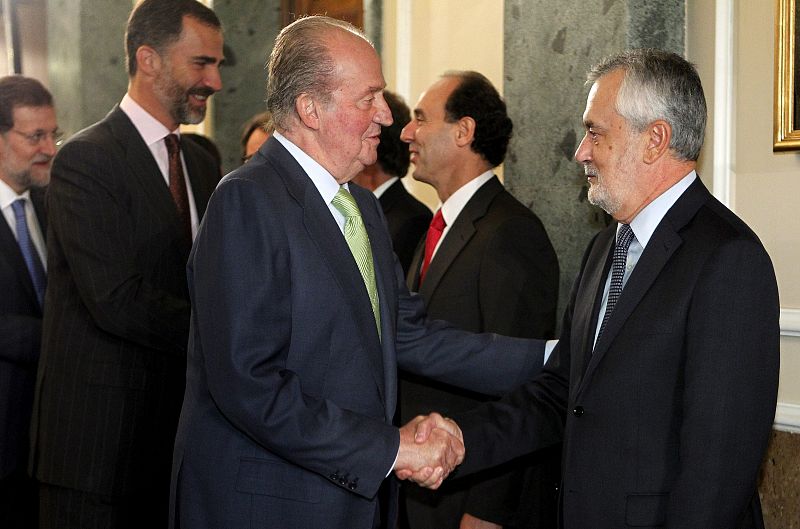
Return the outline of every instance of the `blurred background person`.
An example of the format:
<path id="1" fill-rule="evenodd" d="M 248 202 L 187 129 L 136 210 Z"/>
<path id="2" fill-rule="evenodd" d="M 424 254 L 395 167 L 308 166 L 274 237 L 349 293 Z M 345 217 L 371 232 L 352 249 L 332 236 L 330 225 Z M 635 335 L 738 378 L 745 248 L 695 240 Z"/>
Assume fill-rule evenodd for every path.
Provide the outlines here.
<path id="1" fill-rule="evenodd" d="M 421 202 L 408 192 L 402 182 L 408 171 L 410 156 L 408 147 L 400 138 L 401 129 L 411 120 L 409 108 L 399 96 L 387 90 L 383 90 L 384 97 L 392 113 L 393 123 L 387 127 L 382 127 L 378 149 L 378 158 L 376 163 L 366 167 L 352 181 L 372 191 L 378 199 L 388 223 L 394 250 L 400 260 L 404 273 L 408 273 L 410 263 L 417 245 L 426 231 L 432 217 L 431 211 Z"/>
<path id="2" fill-rule="evenodd" d="M 241 137 L 241 157 L 242 163 L 247 162 L 258 150 L 274 130 L 270 113 L 268 112 L 261 112 L 251 117 L 244 125 Z"/>
<path id="3" fill-rule="evenodd" d="M 51 164 L 60 136 L 51 94 L 42 84 L 31 78 L 14 75 L 0 78 L 0 206 L 3 214 L 0 223 L 0 363 L 0 527 L 7 529 L 31 529 L 37 526 L 37 491 L 35 483 L 27 474 L 30 417 L 41 339 L 43 297 L 46 284 L 46 250 L 45 246 L 46 220 L 44 205 L 44 188 L 49 184 Z"/>

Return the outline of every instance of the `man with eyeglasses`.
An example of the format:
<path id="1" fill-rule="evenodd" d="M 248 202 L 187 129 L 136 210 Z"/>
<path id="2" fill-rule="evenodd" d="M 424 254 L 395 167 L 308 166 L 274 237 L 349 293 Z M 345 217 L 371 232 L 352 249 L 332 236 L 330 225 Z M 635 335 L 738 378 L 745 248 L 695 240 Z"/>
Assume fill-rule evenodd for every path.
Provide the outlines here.
<path id="1" fill-rule="evenodd" d="M 31 470 L 40 484 L 40 528 L 160 528 L 167 522 L 172 452 L 184 390 L 190 309 L 185 266 L 197 227 L 220 174 L 219 165 L 200 145 L 181 136 L 179 125 L 203 121 L 209 97 L 221 89 L 220 64 L 223 58 L 223 36 L 220 21 L 211 9 L 194 0 L 145 0 L 137 3 L 128 21 L 125 41 L 129 82 L 124 99 L 104 119 L 68 139 L 53 162 L 52 181 L 47 194 L 50 273 L 31 432 L 32 444 Z"/>
<path id="2" fill-rule="evenodd" d="M 51 163 L 60 139 L 52 97 L 48 90 L 37 80 L 17 75 L 0 78 L 0 206 L 3 218 L 0 222 L 0 353 L 0 527 L 11 529 L 33 528 L 36 524 L 37 495 L 34 481 L 27 476 L 28 433 L 41 337 L 43 296 L 46 281 L 45 262 L 45 214 L 43 206 L 44 188 L 49 183 Z"/>

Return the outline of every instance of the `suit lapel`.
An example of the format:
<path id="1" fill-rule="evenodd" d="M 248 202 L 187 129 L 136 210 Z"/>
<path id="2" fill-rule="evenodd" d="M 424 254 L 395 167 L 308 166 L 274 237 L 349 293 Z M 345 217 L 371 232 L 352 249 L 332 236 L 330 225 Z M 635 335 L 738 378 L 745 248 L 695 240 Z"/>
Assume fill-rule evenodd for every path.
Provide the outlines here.
<path id="1" fill-rule="evenodd" d="M 646 294 L 672 256 L 683 243 L 679 232 L 693 217 L 710 196 L 710 195 L 698 177 L 669 210 L 656 229 L 626 284 L 602 335 L 600 336 L 592 354 L 582 384 L 584 386 L 608 351 L 614 339 L 619 333 L 639 303 Z M 598 316 L 596 310 L 593 315 Z"/>
<path id="2" fill-rule="evenodd" d="M 367 290 L 351 252 L 328 207 L 325 203 L 311 180 L 302 168 L 277 139 L 271 137 L 260 151 L 267 157 L 267 161 L 275 165 L 289 192 L 303 208 L 304 227 L 310 238 L 317 247 L 332 275 L 339 287 L 343 298 L 353 316 L 352 320 L 358 329 L 373 369 L 373 375 L 381 395 L 385 399 L 384 393 L 383 368 L 381 356 L 372 353 L 382 351 Z M 363 201 L 356 200 L 361 209 Z M 376 282 L 379 275 L 376 269 Z"/>
<path id="3" fill-rule="evenodd" d="M 486 215 L 490 205 L 496 196 L 504 190 L 497 177 L 493 177 L 477 190 L 461 211 L 439 247 L 427 270 L 424 281 L 418 292 L 426 299 L 430 299 L 444 275 L 456 258 L 476 232 L 475 223 Z"/>
<path id="4" fill-rule="evenodd" d="M 134 177 L 139 182 L 141 190 L 147 197 L 147 202 L 153 206 L 163 225 L 171 226 L 175 233 L 175 239 L 184 241 L 184 247 L 180 249 L 187 255 L 192 242 L 186 240 L 177 211 L 163 176 L 150 150 L 128 117 L 119 107 L 115 107 L 106 118 L 111 131 L 124 153 L 124 158 Z"/>
<path id="5" fill-rule="evenodd" d="M 196 145 L 187 145 L 189 142 L 181 140 L 182 151 L 188 172 L 188 176 L 191 183 L 192 192 L 198 216 L 198 221 L 202 220 L 209 199 L 214 189 L 217 179 L 213 178 L 209 167 L 201 164 L 200 159 L 195 154 Z"/>
<path id="6" fill-rule="evenodd" d="M 378 204 L 372 197 L 371 193 L 360 188 L 350 183 L 350 188 L 360 208 L 370 241 L 375 269 L 377 287 L 379 296 L 381 319 L 381 334 L 382 362 L 384 389 L 383 395 L 386 408 L 386 417 L 388 421 L 392 420 L 396 406 L 397 394 L 397 362 L 394 341 L 396 334 L 395 324 L 397 319 L 394 286 L 396 279 L 395 263 L 390 239 L 380 215 Z"/>

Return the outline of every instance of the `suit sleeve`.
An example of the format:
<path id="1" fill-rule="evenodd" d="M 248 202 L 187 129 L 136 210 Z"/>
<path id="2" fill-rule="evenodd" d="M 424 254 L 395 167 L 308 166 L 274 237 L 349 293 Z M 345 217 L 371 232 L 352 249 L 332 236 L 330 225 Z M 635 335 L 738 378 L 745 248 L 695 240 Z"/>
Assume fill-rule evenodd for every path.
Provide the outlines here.
<path id="1" fill-rule="evenodd" d="M 51 234 L 62 250 L 83 302 L 91 314 L 95 324 L 105 332 L 148 348 L 176 354 L 185 354 L 190 305 L 185 300 L 151 285 L 135 266 L 142 253 L 150 249 L 136 246 L 133 235 L 138 230 L 133 217 L 127 210 L 132 206 L 121 175 L 130 175 L 120 153 L 109 152 L 110 147 L 89 141 L 71 141 L 63 147 L 53 164 L 52 180 L 47 197 Z"/>
<path id="2" fill-rule="evenodd" d="M 234 427 L 271 452 L 294 464 L 332 480 L 332 473 L 347 472 L 348 487 L 356 494 L 372 498 L 393 464 L 399 445 L 399 430 L 384 420 L 346 409 L 322 395 L 309 393 L 309 384 L 291 366 L 290 353 L 318 359 L 320 376 L 326 376 L 327 350 L 309 350 L 292 342 L 302 341 L 306 326 L 317 324 L 312 314 L 305 318 L 293 313 L 293 290 L 303 290 L 303 279 L 292 276 L 290 241 L 277 218 L 281 213 L 270 209 L 274 202 L 263 199 L 264 188 L 247 180 L 234 179 L 221 182 L 209 204 L 204 223 L 191 257 L 189 270 L 196 344 L 193 355 L 200 346 L 210 394 L 219 410 Z M 367 384 L 372 381 L 334 380 L 330 384 Z"/>
<path id="3" fill-rule="evenodd" d="M 721 246 L 707 261 L 698 280 L 687 316 L 682 423 L 680 427 L 680 472 L 670 495 L 666 526 L 670 529 L 685 529 L 701 527 L 736 527 L 756 488 L 756 478 L 767 444 L 775 411 L 779 360 L 779 304 L 775 275 L 769 258 L 761 245 L 754 239 L 737 239 Z"/>

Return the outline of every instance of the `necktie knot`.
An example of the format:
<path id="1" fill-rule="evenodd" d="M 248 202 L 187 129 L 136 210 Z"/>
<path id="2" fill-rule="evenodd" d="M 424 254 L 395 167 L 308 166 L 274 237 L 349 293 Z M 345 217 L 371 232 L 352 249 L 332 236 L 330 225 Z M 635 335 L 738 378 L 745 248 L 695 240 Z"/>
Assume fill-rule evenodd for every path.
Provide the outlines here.
<path id="1" fill-rule="evenodd" d="M 429 229 L 426 235 L 423 260 L 419 276 L 419 285 L 421 286 L 431 261 L 433 254 L 446 226 L 446 224 L 440 207 L 433 216 Z"/>
<path id="2" fill-rule="evenodd" d="M 165 144 L 167 148 L 168 155 L 171 157 L 180 152 L 180 147 L 179 140 L 176 134 L 169 134 L 164 137 Z"/>
<path id="3" fill-rule="evenodd" d="M 334 197 L 332 203 L 337 210 L 346 218 L 356 217 L 360 217 L 361 213 L 355 200 L 348 190 L 342 186 Z"/>
<path id="4" fill-rule="evenodd" d="M 625 249 L 626 254 L 634 235 L 630 225 L 626 224 L 621 224 L 619 230 L 617 234 L 617 238 L 616 247 Z"/>

